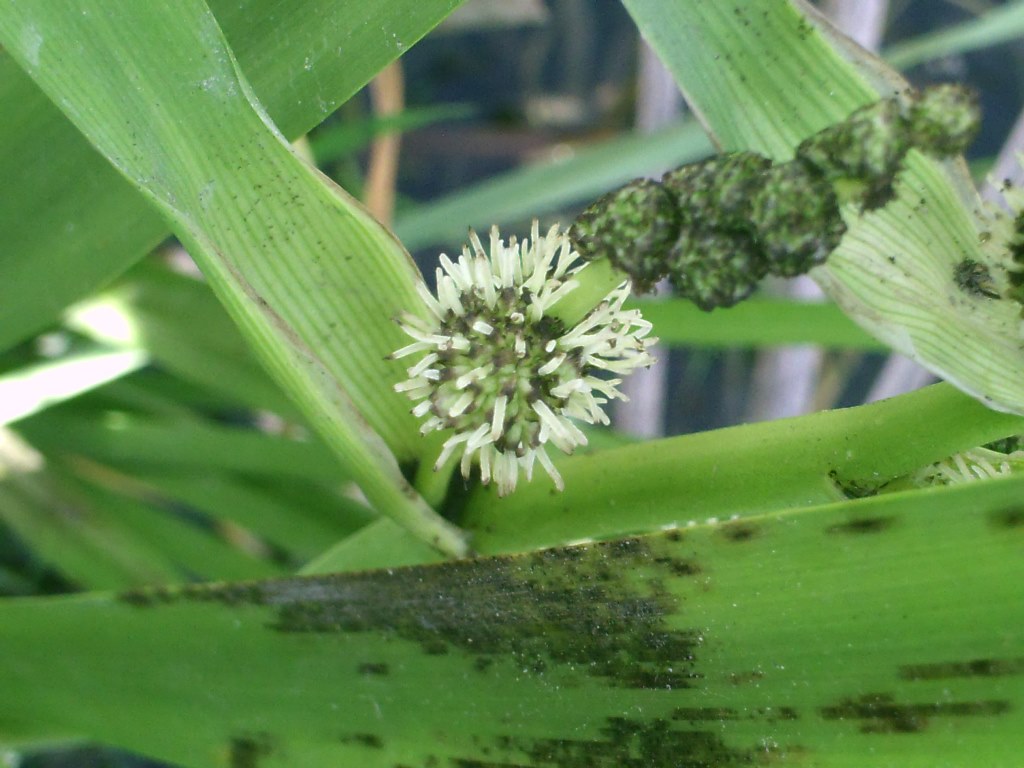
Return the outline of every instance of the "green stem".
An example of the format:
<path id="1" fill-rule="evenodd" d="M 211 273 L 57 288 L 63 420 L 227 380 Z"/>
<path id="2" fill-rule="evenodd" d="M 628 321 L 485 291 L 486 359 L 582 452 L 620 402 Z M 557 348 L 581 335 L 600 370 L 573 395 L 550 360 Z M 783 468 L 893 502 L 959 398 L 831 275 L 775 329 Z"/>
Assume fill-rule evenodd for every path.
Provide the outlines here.
<path id="1" fill-rule="evenodd" d="M 591 311 L 613 290 L 624 281 L 629 279 L 627 274 L 613 266 L 608 258 L 601 258 L 591 262 L 575 278 L 580 285 L 552 308 L 550 315 L 561 320 L 570 328 L 575 325 Z"/>

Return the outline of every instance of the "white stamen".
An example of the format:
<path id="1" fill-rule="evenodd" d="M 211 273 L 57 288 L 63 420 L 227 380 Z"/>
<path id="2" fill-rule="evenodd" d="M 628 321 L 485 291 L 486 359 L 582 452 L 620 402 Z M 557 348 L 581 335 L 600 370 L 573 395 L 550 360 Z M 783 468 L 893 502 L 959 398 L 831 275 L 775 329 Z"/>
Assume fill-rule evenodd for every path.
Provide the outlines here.
<path id="1" fill-rule="evenodd" d="M 490 435 L 492 440 L 496 441 L 500 437 L 504 424 L 505 415 L 508 398 L 504 395 L 500 395 L 495 399 L 494 410 L 494 414 L 492 418 Z"/>
<path id="2" fill-rule="evenodd" d="M 478 319 L 472 325 L 472 329 L 485 336 L 490 336 L 494 331 L 494 327 L 482 320 Z"/>
<path id="3" fill-rule="evenodd" d="M 467 392 L 461 395 L 449 409 L 448 415 L 451 417 L 456 417 L 462 414 L 472 404 L 474 397 L 473 393 Z"/>

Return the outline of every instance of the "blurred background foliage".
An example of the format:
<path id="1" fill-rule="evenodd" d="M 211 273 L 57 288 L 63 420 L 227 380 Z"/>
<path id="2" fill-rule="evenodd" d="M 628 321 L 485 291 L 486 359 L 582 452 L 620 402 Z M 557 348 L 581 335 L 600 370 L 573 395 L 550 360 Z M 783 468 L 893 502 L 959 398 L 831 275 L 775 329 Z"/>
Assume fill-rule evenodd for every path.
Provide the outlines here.
<path id="1" fill-rule="evenodd" d="M 192 580 L 256 578 L 290 573 L 375 517 L 283 396 L 262 371 L 178 244 L 170 240 L 108 288 L 72 308 L 59 325 L 0 353 L 0 424 L 13 424 L 0 434 L 0 557 L 0 596 L 19 596 Z M 325 172 L 393 227 L 430 280 L 438 252 L 461 249 L 467 226 L 525 232 L 530 218 L 567 223 L 593 198 L 636 175 L 653 175 L 711 152 L 710 144 L 686 110 L 671 79 L 643 43 L 624 8 L 615 0 L 471 0 L 296 144 Z M 644 299 L 664 343 L 659 365 L 630 383 L 631 402 L 615 411 L 614 428 L 594 444 L 701 430 L 855 404 L 913 389 L 931 380 L 920 368 L 889 356 L 804 281 L 770 286 L 748 306 L 706 315 L 666 294 Z M 1017 0 L 829 0 L 818 4 L 857 39 L 897 65 L 916 86 L 953 80 L 969 84 L 981 94 L 985 125 L 968 156 L 980 185 L 993 167 L 1001 177 L 1016 173 L 1005 161 L 1024 146 L 1018 118 L 1024 99 L 1024 2 Z M 39 752 L 18 764 L 35 768 L 154 765 L 115 751 L 91 749 Z M 177 324 L 187 315 L 197 331 L 183 336 Z M 10 471 L 12 467 L 40 467 L 33 474 Z"/>

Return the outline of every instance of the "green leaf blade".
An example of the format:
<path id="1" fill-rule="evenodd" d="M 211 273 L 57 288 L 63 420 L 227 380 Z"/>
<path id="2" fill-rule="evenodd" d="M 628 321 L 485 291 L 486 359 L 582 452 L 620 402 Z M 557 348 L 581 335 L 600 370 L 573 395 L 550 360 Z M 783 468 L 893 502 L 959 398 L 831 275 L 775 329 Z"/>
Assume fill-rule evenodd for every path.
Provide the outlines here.
<path id="1" fill-rule="evenodd" d="M 616 768 L 632 761 L 655 768 L 688 762 L 725 766 L 971 765 L 1013 766 L 1024 743 L 1024 665 L 1021 479 L 1012 479 L 882 497 L 531 555 L 377 572 L 62 599 L 13 601 L 0 607 L 0 652 L 19 663 L 0 667 L 0 682 L 11 695 L 0 701 L 0 719 L 7 739 L 58 733 L 96 738 L 190 766 L 236 765 L 243 746 L 258 750 L 264 766 L 356 763 L 370 767 L 443 763 Z"/>

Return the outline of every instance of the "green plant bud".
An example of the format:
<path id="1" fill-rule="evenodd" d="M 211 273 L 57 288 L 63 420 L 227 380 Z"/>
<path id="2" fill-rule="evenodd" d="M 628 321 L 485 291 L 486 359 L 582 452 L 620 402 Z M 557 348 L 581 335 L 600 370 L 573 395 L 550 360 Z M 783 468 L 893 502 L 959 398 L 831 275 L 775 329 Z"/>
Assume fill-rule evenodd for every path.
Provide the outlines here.
<path id="1" fill-rule="evenodd" d="M 708 311 L 718 307 L 730 307 L 748 297 L 756 288 L 759 281 L 767 274 L 768 266 L 765 256 L 748 233 L 716 229 L 695 224 L 684 228 L 669 255 L 669 279 L 679 295 L 691 300 L 702 309 Z"/>
<path id="2" fill-rule="evenodd" d="M 859 182 L 856 197 L 865 209 L 869 210 L 881 207 L 893 197 L 893 182 L 910 145 L 899 103 L 896 99 L 885 99 L 858 109 L 844 121 L 828 127 L 805 140 L 798 147 L 796 153 L 797 158 L 812 166 L 833 183 L 849 179 Z"/>
<path id="3" fill-rule="evenodd" d="M 630 276 L 637 291 L 642 292 L 649 290 L 664 276 L 664 261 L 666 255 L 678 237 L 679 214 L 672 196 L 656 182 L 648 179 L 637 179 L 601 198 L 581 213 L 569 230 L 569 236 L 575 248 L 586 261 L 608 258 L 613 265 Z"/>
<path id="4" fill-rule="evenodd" d="M 717 228 L 750 230 L 749 214 L 751 197 L 761 184 L 761 176 L 772 164 L 772 160 L 753 152 L 736 152 L 716 156 L 697 163 L 690 164 L 666 173 L 661 180 L 664 187 L 674 194 L 680 207 L 684 212 L 684 219 L 694 219 L 706 223 L 712 221 Z"/>
<path id="5" fill-rule="evenodd" d="M 846 230 L 832 184 L 811 167 L 799 161 L 772 166 L 763 176 L 764 183 L 752 199 L 751 215 L 757 229 L 758 243 L 765 252 L 769 273 L 789 277 L 805 273 L 812 267 L 823 262 L 838 245 Z"/>
<path id="6" fill-rule="evenodd" d="M 927 153 L 942 157 L 961 154 L 974 138 L 980 127 L 980 112 L 976 94 L 968 88 L 953 84 L 944 84 L 927 88 L 912 97 L 905 111 L 909 143 Z"/>

